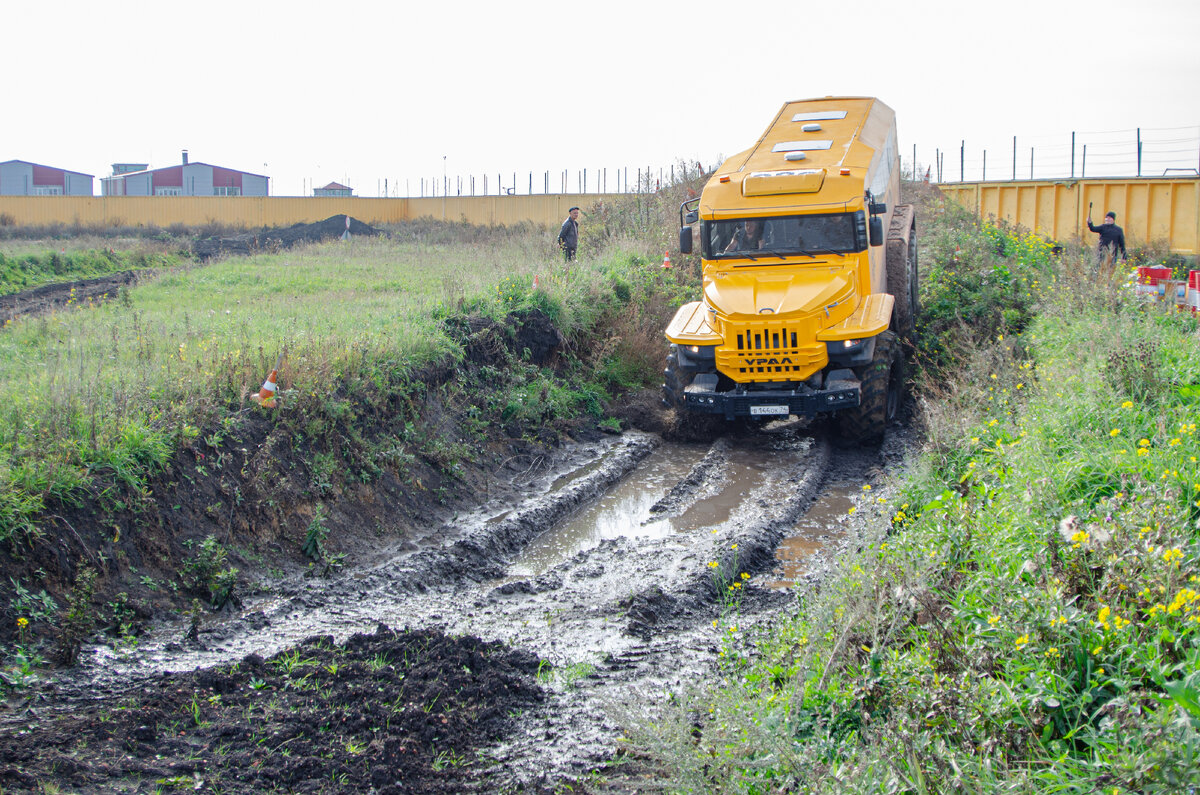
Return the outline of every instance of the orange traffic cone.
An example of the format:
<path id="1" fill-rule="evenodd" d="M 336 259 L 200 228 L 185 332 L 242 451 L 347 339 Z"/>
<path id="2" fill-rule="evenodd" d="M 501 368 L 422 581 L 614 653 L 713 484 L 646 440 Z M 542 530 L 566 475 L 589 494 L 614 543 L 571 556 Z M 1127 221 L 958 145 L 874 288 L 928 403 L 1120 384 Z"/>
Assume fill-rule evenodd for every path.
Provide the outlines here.
<path id="1" fill-rule="evenodd" d="M 276 406 L 275 399 L 277 388 L 277 370 L 273 369 L 263 384 L 259 392 L 253 393 L 250 397 L 258 402 L 261 407 L 266 408 L 272 408 Z"/>
<path id="2" fill-rule="evenodd" d="M 671 269 L 671 263 L 669 253 L 668 251 L 664 253 L 664 259 L 662 265 L 662 269 Z"/>

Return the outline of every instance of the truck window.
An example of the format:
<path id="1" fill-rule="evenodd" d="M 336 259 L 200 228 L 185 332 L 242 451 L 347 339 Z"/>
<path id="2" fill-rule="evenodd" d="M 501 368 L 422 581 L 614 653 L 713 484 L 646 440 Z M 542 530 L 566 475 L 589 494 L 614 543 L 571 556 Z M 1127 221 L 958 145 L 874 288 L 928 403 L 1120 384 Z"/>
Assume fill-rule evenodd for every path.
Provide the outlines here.
<path id="1" fill-rule="evenodd" d="M 772 255 L 799 255 L 821 253 L 842 253 L 860 250 L 861 246 L 856 232 L 855 216 L 852 212 L 831 214 L 790 216 L 712 221 L 704 221 L 706 251 L 705 256 L 710 259 L 746 258 L 758 251 Z"/>

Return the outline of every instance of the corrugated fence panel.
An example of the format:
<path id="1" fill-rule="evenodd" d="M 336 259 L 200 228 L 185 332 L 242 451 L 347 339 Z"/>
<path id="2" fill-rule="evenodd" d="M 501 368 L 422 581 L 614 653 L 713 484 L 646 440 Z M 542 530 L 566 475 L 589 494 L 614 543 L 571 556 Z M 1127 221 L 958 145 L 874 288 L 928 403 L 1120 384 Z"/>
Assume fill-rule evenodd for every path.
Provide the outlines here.
<path id="1" fill-rule="evenodd" d="M 539 195 L 426 198 L 305 197 L 260 197 L 118 196 L 96 197 L 60 196 L 0 196 L 0 223 L 27 226 L 74 225 L 86 227 L 143 226 L 166 227 L 178 224 L 193 227 L 214 223 L 224 226 L 246 228 L 276 227 L 318 221 L 342 213 L 368 224 L 388 224 L 425 217 L 483 225 L 513 225 L 523 223 L 558 226 L 565 218 L 570 207 L 577 205 L 586 210 L 598 202 L 615 200 L 627 194 L 551 194 Z"/>
<path id="2" fill-rule="evenodd" d="M 1115 212 L 1130 246 L 1164 243 L 1174 252 L 1194 255 L 1200 252 L 1200 177 L 1166 177 L 1160 178 L 960 183 L 938 185 L 942 193 L 983 218 L 994 217 L 1019 225 L 1056 240 L 1095 240 L 1086 225 L 1090 204 L 1093 223 L 1099 225 L 1107 211 Z"/>

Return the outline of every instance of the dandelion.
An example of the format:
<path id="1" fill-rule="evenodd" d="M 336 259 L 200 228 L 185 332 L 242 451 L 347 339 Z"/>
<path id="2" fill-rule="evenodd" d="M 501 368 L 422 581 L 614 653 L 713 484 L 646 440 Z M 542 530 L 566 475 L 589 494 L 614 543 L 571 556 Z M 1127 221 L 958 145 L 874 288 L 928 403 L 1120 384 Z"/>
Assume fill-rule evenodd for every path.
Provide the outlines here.
<path id="1" fill-rule="evenodd" d="M 1121 408 L 1126 409 L 1132 409 L 1134 404 L 1130 401 L 1126 400 L 1121 404 Z"/>
<path id="2" fill-rule="evenodd" d="M 1024 634 L 1016 639 L 1015 643 L 1016 649 L 1021 649 L 1029 643 L 1029 634 Z"/>
<path id="3" fill-rule="evenodd" d="M 1150 446 L 1150 442 L 1147 438 L 1143 438 L 1138 441 L 1138 446 L 1142 448 L 1148 447 Z"/>
<path id="4" fill-rule="evenodd" d="M 1110 431 L 1110 437 L 1114 437 L 1118 436 L 1121 432 L 1120 428 L 1115 428 Z"/>
<path id="5" fill-rule="evenodd" d="M 734 551 L 738 550 L 738 545 L 739 544 L 735 543 L 731 545 L 730 549 Z"/>

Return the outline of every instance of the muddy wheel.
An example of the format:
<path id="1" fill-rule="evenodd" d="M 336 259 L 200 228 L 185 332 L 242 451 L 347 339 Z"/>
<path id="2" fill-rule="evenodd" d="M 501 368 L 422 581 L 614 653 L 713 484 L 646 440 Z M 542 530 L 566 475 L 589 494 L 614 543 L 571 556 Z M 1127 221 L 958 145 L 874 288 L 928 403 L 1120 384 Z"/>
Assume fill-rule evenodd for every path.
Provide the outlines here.
<path id="1" fill-rule="evenodd" d="M 890 332 L 884 332 L 877 338 L 874 356 L 871 363 L 857 372 L 861 381 L 860 406 L 838 412 L 837 419 L 839 435 L 844 441 L 861 444 L 881 442 L 884 436 L 887 426 L 899 416 L 904 394 L 904 359 L 895 335 Z"/>
<path id="2" fill-rule="evenodd" d="M 668 439 L 679 441 L 709 441 L 718 436 L 725 430 L 724 416 L 686 410 L 685 405 L 684 389 L 690 384 L 698 371 L 694 368 L 679 365 L 678 345 L 672 344 L 666 360 L 666 366 L 664 370 L 663 404 L 675 411 L 675 421 L 665 434 Z"/>
<path id="3" fill-rule="evenodd" d="M 678 345 L 672 343 L 666 359 L 666 366 L 664 370 L 664 382 L 662 386 L 664 405 L 675 410 L 679 413 L 683 414 L 685 405 L 684 391 L 691 382 L 695 375 L 695 369 L 680 366 L 678 356 Z"/>
<path id="4" fill-rule="evenodd" d="M 901 206 L 896 208 L 889 234 L 886 254 L 888 291 L 895 299 L 892 321 L 892 331 L 903 341 L 915 344 L 916 330 L 916 320 L 919 310 L 918 256 L 914 213 L 911 206 Z"/>

